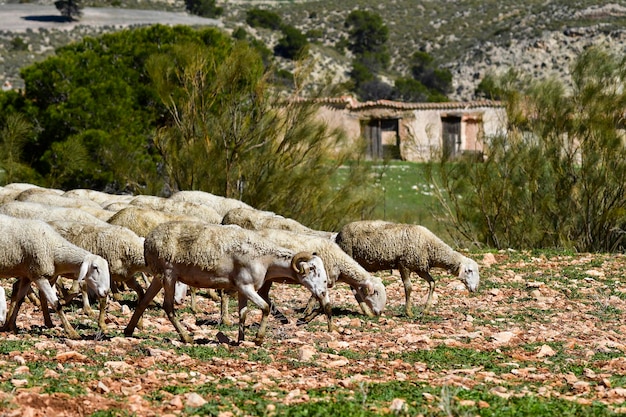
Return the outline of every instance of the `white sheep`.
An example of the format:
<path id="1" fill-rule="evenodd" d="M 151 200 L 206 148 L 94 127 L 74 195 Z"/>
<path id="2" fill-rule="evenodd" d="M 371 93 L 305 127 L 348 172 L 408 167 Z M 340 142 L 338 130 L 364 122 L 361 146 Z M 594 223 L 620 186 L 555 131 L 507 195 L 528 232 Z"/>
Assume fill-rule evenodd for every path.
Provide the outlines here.
<path id="1" fill-rule="evenodd" d="M 228 211 L 224 216 L 222 220 L 223 225 L 234 224 L 250 230 L 277 229 L 312 235 L 328 239 L 334 239 L 335 233 L 312 229 L 304 225 L 293 219 L 283 217 L 272 212 L 259 210 L 252 208 L 235 208 Z"/>
<path id="2" fill-rule="evenodd" d="M 6 321 L 7 309 L 6 296 L 4 288 L 0 285 L 0 326 L 4 325 L 5 321 Z"/>
<path id="3" fill-rule="evenodd" d="M 327 315 L 329 331 L 332 327 L 330 300 L 327 289 L 328 281 L 323 262 L 320 258 L 311 254 L 296 253 L 272 244 L 254 232 L 234 226 L 225 226 L 196 222 L 176 222 L 165 223 L 156 227 L 145 239 L 145 252 L 146 262 L 155 275 L 144 297 L 138 305 L 124 332 L 126 336 L 131 336 L 138 321 L 148 304 L 159 291 L 164 287 L 164 310 L 184 342 L 192 343 L 193 339 L 181 325 L 176 317 L 173 306 L 175 283 L 179 281 L 196 288 L 213 288 L 238 291 L 239 304 L 239 341 L 243 341 L 248 300 L 257 305 L 263 313 L 255 343 L 260 344 L 265 336 L 270 306 L 257 292 L 268 281 L 302 284 L 319 300 Z"/>
<path id="4" fill-rule="evenodd" d="M 110 289 L 110 274 L 106 260 L 67 241 L 48 224 L 40 220 L 20 219 L 0 214 L 0 278 L 18 278 L 12 294 L 11 303 L 7 321 L 0 329 L 0 331 L 17 330 L 16 321 L 20 306 L 31 287 L 31 283 L 35 283 L 39 289 L 41 304 L 47 326 L 52 326 L 49 316 L 47 301 L 52 306 L 59 316 L 67 333 L 70 338 L 79 339 L 79 335 L 66 318 L 56 294 L 49 281 L 60 275 L 86 282 L 88 288 L 99 298 L 106 297 Z"/>
<path id="5" fill-rule="evenodd" d="M 9 216 L 26 219 L 36 219 L 45 221 L 70 220 L 80 221 L 85 223 L 100 224 L 107 223 L 81 209 L 73 207 L 60 207 L 31 202 L 12 201 L 0 205 L 0 214 L 4 214 Z"/>
<path id="6" fill-rule="evenodd" d="M 170 214 L 165 212 L 149 208 L 134 206 L 132 205 L 122 209 L 112 216 L 108 221 L 108 223 L 125 227 L 131 230 L 141 237 L 146 237 L 154 228 L 163 223 L 174 221 L 200 221 L 196 216 Z M 221 300 L 222 319 L 224 324 L 229 325 L 231 324 L 228 314 L 228 297 L 222 297 L 220 298 L 214 290 L 210 288 L 209 295 L 215 301 Z M 177 304 L 181 304 L 187 292 L 187 287 L 180 282 L 177 286 Z M 194 290 L 191 291 L 191 308 L 194 312 L 197 311 L 196 302 L 196 294 Z"/>
<path id="7" fill-rule="evenodd" d="M 149 208 L 171 214 L 178 215 L 193 216 L 207 223 L 219 224 L 222 219 L 222 215 L 212 208 L 201 204 L 190 202 L 172 200 L 162 197 L 147 195 L 139 195 L 131 200 L 130 204 L 138 207 Z"/>
<path id="8" fill-rule="evenodd" d="M 347 224 L 341 229 L 336 238 L 336 243 L 368 271 L 373 272 L 382 270 L 399 269 L 404 286 L 406 302 L 405 306 L 406 314 L 411 318 L 412 312 L 410 297 L 412 289 L 410 277 L 411 272 L 415 272 L 428 283 L 429 287 L 428 295 L 424 311 L 428 310 L 431 306 L 435 283 L 429 271 L 434 267 L 446 269 L 457 276 L 465 285 L 469 291 L 473 292 L 477 290 L 479 283 L 479 271 L 478 264 L 473 260 L 454 250 L 426 228 L 418 225 L 404 224 L 376 220 L 372 221 L 358 221 Z"/>
<path id="9" fill-rule="evenodd" d="M 334 242 L 328 239 L 294 232 L 274 229 L 266 229 L 256 232 L 260 235 L 283 247 L 296 251 L 306 251 L 317 254 L 323 261 L 328 277 L 329 286 L 333 286 L 335 282 L 344 282 L 350 286 L 356 299 L 364 313 L 370 316 L 382 314 L 386 301 L 386 290 L 381 280 L 371 275 L 358 263 L 345 252 Z M 311 313 L 315 301 L 313 297 L 304 313 Z M 311 315 L 304 320 L 309 321 L 316 315 Z"/>
<path id="10" fill-rule="evenodd" d="M 174 221 L 198 221 L 197 217 L 186 215 L 178 215 L 166 213 L 161 211 L 149 208 L 134 206 L 131 205 L 120 210 L 111 217 L 107 222 L 111 224 L 125 227 L 131 230 L 141 237 L 146 237 L 154 228 L 163 223 Z"/>
<path id="11" fill-rule="evenodd" d="M 239 200 L 233 198 L 229 198 L 202 191 L 194 190 L 182 190 L 184 191 L 179 191 L 173 194 L 169 197 L 170 200 L 179 201 L 187 201 L 208 206 L 214 209 L 223 217 L 229 210 L 236 208 L 253 208 L 253 207 Z"/>
<path id="12" fill-rule="evenodd" d="M 104 207 L 112 203 L 117 202 L 127 202 L 131 200 L 135 196 L 126 194 L 112 194 L 101 191 L 94 190 L 88 189 L 72 189 L 64 192 L 63 196 L 66 197 L 82 199 L 87 199 L 97 203 L 100 207 Z"/>
<path id="13" fill-rule="evenodd" d="M 114 291 L 117 287 L 116 283 L 124 283 L 137 293 L 138 300 L 144 296 L 144 290 L 135 278 L 135 274 L 149 271 L 144 259 L 144 239 L 125 227 L 107 224 L 97 225 L 84 223 L 71 221 L 54 221 L 49 223 L 59 234 L 72 243 L 92 253 L 102 256 L 108 263 L 111 280 L 111 286 Z M 98 323 L 100 328 L 105 330 L 106 303 L 101 303 Z M 91 316 L 91 309 L 85 288 L 83 288 L 83 310 Z"/>
<path id="14" fill-rule="evenodd" d="M 15 197 L 15 201 L 20 201 L 38 203 L 52 206 L 80 208 L 81 207 L 92 207 L 101 209 L 101 206 L 91 200 L 79 198 L 68 197 L 51 192 L 46 188 L 44 193 L 40 189 L 32 188 L 34 189 L 25 190 Z"/>

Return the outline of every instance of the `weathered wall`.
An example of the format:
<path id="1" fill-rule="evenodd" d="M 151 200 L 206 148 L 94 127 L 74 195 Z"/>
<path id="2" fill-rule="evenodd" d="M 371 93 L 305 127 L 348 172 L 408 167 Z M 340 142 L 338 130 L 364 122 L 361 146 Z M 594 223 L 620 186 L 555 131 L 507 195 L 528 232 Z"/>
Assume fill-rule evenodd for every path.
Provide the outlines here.
<path id="1" fill-rule="evenodd" d="M 441 154 L 443 141 L 443 127 L 442 118 L 448 116 L 457 116 L 461 118 L 460 132 L 461 140 L 460 151 L 480 153 L 484 152 L 482 138 L 503 133 L 506 126 L 506 114 L 503 106 L 496 102 L 440 103 L 406 103 L 383 101 L 361 103 L 349 98 L 334 100 L 320 107 L 319 117 L 333 127 L 342 128 L 347 134 L 350 141 L 357 142 L 362 136 L 362 125 L 372 119 L 399 119 L 399 151 L 402 159 L 415 162 L 426 161 Z M 394 141 L 386 132 L 382 138 L 386 145 Z"/>

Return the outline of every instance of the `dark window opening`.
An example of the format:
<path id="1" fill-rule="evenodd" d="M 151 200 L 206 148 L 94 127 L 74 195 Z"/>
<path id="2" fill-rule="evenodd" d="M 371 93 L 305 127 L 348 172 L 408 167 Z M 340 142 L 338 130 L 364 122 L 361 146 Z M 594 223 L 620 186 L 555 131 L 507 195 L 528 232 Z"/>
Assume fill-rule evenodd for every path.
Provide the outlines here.
<path id="1" fill-rule="evenodd" d="M 461 117 L 457 116 L 444 116 L 442 119 L 442 141 L 444 158 L 454 158 L 461 154 Z"/>
<path id="2" fill-rule="evenodd" d="M 364 122 L 362 127 L 363 135 L 367 143 L 367 157 L 374 159 L 401 159 L 400 150 L 399 123 L 399 119 L 371 119 Z"/>

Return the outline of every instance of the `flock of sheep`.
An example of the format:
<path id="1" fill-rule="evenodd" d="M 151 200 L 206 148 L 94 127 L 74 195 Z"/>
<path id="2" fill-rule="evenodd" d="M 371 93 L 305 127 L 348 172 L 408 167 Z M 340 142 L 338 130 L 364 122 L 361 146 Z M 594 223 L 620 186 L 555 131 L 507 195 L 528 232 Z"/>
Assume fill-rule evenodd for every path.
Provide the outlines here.
<path id="1" fill-rule="evenodd" d="M 386 291 L 382 281 L 370 272 L 398 269 L 404 284 L 406 314 L 412 316 L 410 273 L 415 272 L 429 284 L 426 310 L 431 304 L 435 283 L 429 272 L 432 267 L 444 268 L 457 275 L 470 291 L 476 291 L 479 284 L 478 266 L 475 261 L 455 251 L 428 230 L 420 226 L 378 221 L 361 221 L 349 223 L 336 233 L 310 229 L 294 220 L 254 208 L 240 201 L 200 191 L 180 191 L 170 197 L 115 195 L 93 190 L 81 189 L 66 191 L 22 183 L 12 183 L 0 188 L 0 278 L 14 279 L 8 312 L 5 291 L 0 285 L 0 331 L 16 331 L 20 306 L 28 297 L 40 306 L 46 326 L 52 327 L 49 305 L 60 318 L 65 331 L 70 338 L 80 338 L 64 314 L 62 305 L 81 293 L 85 313 L 93 315 L 89 302 L 90 297 L 99 299 L 98 325 L 104 331 L 108 295 L 126 286 L 137 293 L 137 306 L 123 334 L 131 337 L 145 310 L 162 289 L 164 311 L 183 341 L 191 343 L 193 339 L 177 318 L 174 306 L 181 303 L 188 289 L 199 288 L 219 291 L 222 300 L 221 311 L 223 322 L 228 323 L 228 295 L 235 294 L 238 299 L 239 328 L 238 340 L 243 341 L 249 300 L 262 310 L 262 316 L 255 342 L 260 345 L 265 337 L 270 313 L 284 317 L 269 295 L 273 282 L 303 285 L 311 294 L 303 319 L 308 322 L 321 313 L 325 314 L 329 330 L 333 329 L 329 291 L 338 280 L 349 285 L 363 313 L 370 316 L 381 315 L 386 305 Z M 62 283 L 68 279 L 74 284 L 68 289 Z M 32 282 L 38 290 L 39 300 L 34 296 Z M 142 285 L 137 279 L 151 277 Z"/>

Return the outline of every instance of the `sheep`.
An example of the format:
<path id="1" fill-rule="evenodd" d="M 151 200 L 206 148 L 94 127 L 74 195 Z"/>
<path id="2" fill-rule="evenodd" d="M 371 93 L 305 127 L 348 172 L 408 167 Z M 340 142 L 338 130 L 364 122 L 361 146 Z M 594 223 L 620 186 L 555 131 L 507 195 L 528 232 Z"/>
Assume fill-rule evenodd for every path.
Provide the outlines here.
<path id="1" fill-rule="evenodd" d="M 197 217 L 186 215 L 178 215 L 166 213 L 155 209 L 134 206 L 130 206 L 122 209 L 112 216 L 108 221 L 108 223 L 125 227 L 131 230 L 141 237 L 146 237 L 154 228 L 163 223 L 177 220 L 184 221 L 201 221 Z M 213 289 L 209 289 L 209 295 L 215 301 L 221 300 L 222 319 L 224 324 L 229 325 L 231 324 L 228 314 L 228 298 L 224 297 L 220 298 Z M 177 286 L 178 296 L 178 304 L 181 304 L 186 291 L 182 284 Z M 197 311 L 196 302 L 195 291 L 191 291 L 191 309 L 195 312 Z"/>
<path id="2" fill-rule="evenodd" d="M 126 194 L 119 195 L 107 193 L 105 192 L 88 189 L 73 189 L 67 191 L 62 195 L 66 197 L 82 199 L 87 199 L 92 201 L 98 204 L 102 208 L 114 202 L 127 202 L 131 200 L 135 196 Z"/>
<path id="3" fill-rule="evenodd" d="M 146 262 L 155 275 L 144 297 L 139 303 L 124 332 L 126 336 L 131 336 L 138 320 L 150 301 L 160 289 L 164 288 L 164 310 L 184 342 L 192 343 L 193 339 L 181 325 L 176 317 L 173 307 L 174 283 L 180 281 L 195 288 L 216 288 L 237 290 L 239 302 L 239 325 L 238 342 L 243 341 L 248 300 L 261 308 L 263 314 L 255 342 L 261 344 L 265 335 L 271 305 L 256 292 L 268 281 L 303 284 L 320 302 L 328 318 L 329 332 L 332 328 L 330 299 L 327 288 L 328 280 L 322 260 L 317 256 L 307 253 L 296 253 L 268 242 L 254 232 L 235 226 L 223 226 L 199 222 L 175 221 L 157 226 L 146 238 L 144 246 Z"/>
<path id="4" fill-rule="evenodd" d="M 122 201 L 113 201 L 102 206 L 105 210 L 113 212 L 117 212 L 121 210 L 130 206 L 131 206 L 130 203 Z"/>
<path id="5" fill-rule="evenodd" d="M 161 197 L 146 195 L 140 195 L 131 200 L 130 204 L 134 206 L 155 209 L 169 214 L 194 216 L 205 222 L 209 223 L 220 224 L 222 217 L 217 211 L 210 207 L 204 205 L 191 202 L 171 200 Z"/>
<path id="6" fill-rule="evenodd" d="M 4 288 L 0 285 L 0 326 L 4 325 L 5 321 L 6 321 L 7 309 L 6 296 Z"/>
<path id="7" fill-rule="evenodd" d="M 280 246 L 297 251 L 308 251 L 316 254 L 323 260 L 326 270 L 330 288 L 336 281 L 345 282 L 350 286 L 356 299 L 364 313 L 370 316 L 382 314 L 386 301 L 386 290 L 381 280 L 369 274 L 364 268 L 348 255 L 334 242 L 328 239 L 293 232 L 274 229 L 264 229 L 256 233 Z M 305 312 L 310 312 L 316 299 L 312 298 Z M 307 317 L 306 321 L 310 321 L 315 315 Z"/>
<path id="8" fill-rule="evenodd" d="M 336 243 L 368 271 L 372 272 L 390 269 L 399 269 L 405 291 L 405 309 L 407 316 L 412 317 L 412 311 L 410 298 L 412 289 L 410 278 L 411 272 L 415 272 L 429 284 L 429 290 L 424 312 L 428 311 L 431 305 L 435 282 L 429 272 L 432 267 L 444 268 L 455 274 L 465 285 L 470 292 L 476 291 L 479 284 L 479 273 L 478 264 L 473 260 L 455 251 L 425 227 L 417 225 L 403 224 L 375 220 L 373 221 L 358 221 L 349 223 L 342 227 L 336 238 Z"/>
<path id="9" fill-rule="evenodd" d="M 107 223 L 81 209 L 72 207 L 64 207 L 52 206 L 38 203 L 17 201 L 12 201 L 0 205 L 0 213 L 14 217 L 26 219 L 37 219 L 45 221 L 66 220 L 72 220 L 95 224 L 105 224 Z"/>
<path id="10" fill-rule="evenodd" d="M 186 215 L 178 215 L 166 213 L 155 209 L 140 207 L 132 205 L 122 209 L 116 213 L 107 221 L 109 224 L 122 226 L 128 228 L 141 237 L 146 237 L 154 228 L 163 223 L 177 220 L 200 221 L 197 217 Z"/>
<path id="11" fill-rule="evenodd" d="M 107 224 L 101 225 L 88 224 L 69 220 L 71 221 L 54 221 L 49 223 L 59 234 L 72 243 L 95 254 L 100 255 L 108 262 L 112 288 L 115 288 L 114 282 L 125 283 L 137 293 L 138 299 L 143 298 L 144 290 L 135 278 L 135 274 L 143 272 L 147 273 L 149 270 L 145 263 L 144 252 L 144 239 L 125 227 Z M 106 304 L 101 302 L 98 323 L 101 329 L 106 330 L 105 318 L 106 310 Z M 91 315 L 88 297 L 83 288 L 83 310 Z"/>
<path id="12" fill-rule="evenodd" d="M 230 210 L 234 208 L 247 208 L 252 209 L 253 207 L 239 200 L 216 195 L 207 192 L 195 190 L 182 190 L 184 191 L 179 191 L 173 194 L 169 197 L 170 200 L 179 201 L 187 201 L 208 206 L 214 209 L 222 216 L 223 216 Z"/>
<path id="13" fill-rule="evenodd" d="M 108 265 L 105 259 L 67 241 L 48 224 L 40 220 L 20 219 L 0 214 L 0 246 L 2 255 L 0 259 L 0 278 L 19 278 L 15 284 L 7 319 L 0 331 L 17 330 L 16 321 L 20 307 L 33 282 L 39 289 L 42 309 L 47 326 L 51 327 L 47 302 L 51 305 L 59 316 L 66 332 L 71 339 L 80 339 L 79 335 L 66 318 L 56 294 L 50 283 L 57 275 L 66 276 L 79 281 L 85 281 L 88 288 L 98 297 L 105 298 L 110 290 L 110 277 Z"/>
<path id="14" fill-rule="evenodd" d="M 228 211 L 224 216 L 222 220 L 222 224 L 235 224 L 247 229 L 252 230 L 274 229 L 285 230 L 317 236 L 328 239 L 333 239 L 335 234 L 328 232 L 311 229 L 292 219 L 283 217 L 272 212 L 259 210 L 252 208 L 235 208 Z"/>
<path id="15" fill-rule="evenodd" d="M 60 207 L 74 207 L 72 208 L 88 207 L 101 208 L 101 206 L 91 200 L 78 198 L 66 197 L 50 191 L 49 189 L 42 189 L 32 188 L 34 189 L 25 190 L 15 197 L 16 202 L 17 201 L 31 202 Z"/>

